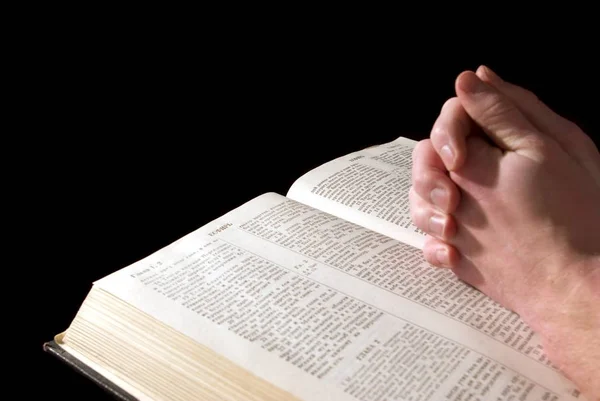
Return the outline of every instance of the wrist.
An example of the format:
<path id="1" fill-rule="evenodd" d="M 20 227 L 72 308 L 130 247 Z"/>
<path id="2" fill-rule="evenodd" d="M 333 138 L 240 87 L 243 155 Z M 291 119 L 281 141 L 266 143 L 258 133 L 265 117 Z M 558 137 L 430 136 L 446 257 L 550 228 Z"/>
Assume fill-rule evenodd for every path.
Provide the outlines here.
<path id="1" fill-rule="evenodd" d="M 556 274 L 551 274 L 539 289 L 539 296 L 533 298 L 530 305 L 527 305 L 525 316 L 535 330 L 543 337 L 554 335 L 556 330 L 565 327 L 570 331 L 580 328 L 585 328 L 594 316 L 593 311 L 597 311 L 600 294 L 600 256 L 588 256 L 574 259 L 570 262 L 560 261 L 554 265 Z"/>
<path id="2" fill-rule="evenodd" d="M 550 360 L 584 392 L 595 394 L 599 391 L 595 377 L 600 377 L 600 345 L 597 340 L 600 336 L 600 255 L 578 259 L 575 263 L 562 266 L 561 274 L 550 280 L 548 284 L 540 293 L 537 304 L 530 306 L 526 319 L 534 331 L 539 333 L 544 349 Z"/>

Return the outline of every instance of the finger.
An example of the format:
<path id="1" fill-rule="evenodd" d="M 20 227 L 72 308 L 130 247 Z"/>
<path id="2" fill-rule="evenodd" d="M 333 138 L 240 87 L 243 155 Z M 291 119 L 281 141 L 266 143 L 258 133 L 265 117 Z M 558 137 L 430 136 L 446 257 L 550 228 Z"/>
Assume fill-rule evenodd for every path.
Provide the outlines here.
<path id="1" fill-rule="evenodd" d="M 557 114 L 547 106 L 532 92 L 512 83 L 505 81 L 489 68 L 485 66 L 480 66 L 476 72 L 477 76 L 506 96 L 517 105 L 526 118 L 537 128 L 537 130 L 550 135 L 560 142 L 571 139 L 573 133 L 582 134 L 581 130 L 574 124 L 570 121 Z"/>
<path id="2" fill-rule="evenodd" d="M 430 139 L 425 139 L 418 142 L 412 151 L 413 169 L 413 177 L 414 179 L 415 169 L 419 172 L 422 168 L 435 169 L 441 172 L 445 172 L 446 168 L 442 160 L 434 149 Z"/>
<path id="3" fill-rule="evenodd" d="M 468 196 L 477 199 L 481 199 L 485 197 L 490 193 L 490 189 L 496 187 L 498 179 L 502 155 L 502 151 L 497 147 L 490 143 L 480 136 L 469 136 L 466 145 L 469 156 L 462 167 L 454 172 L 450 172 L 450 178 L 461 192 L 461 203 Z M 462 217 L 459 218 L 462 224 Z"/>
<path id="4" fill-rule="evenodd" d="M 457 169 L 463 164 L 466 157 L 466 153 L 465 138 L 472 132 L 472 120 L 466 112 L 458 98 L 454 97 L 446 101 L 441 111 L 432 128 L 430 137 L 434 147 L 437 152 L 441 157 L 447 170 L 451 171 Z"/>
<path id="5" fill-rule="evenodd" d="M 455 268 L 458 266 L 460 259 L 460 255 L 454 246 L 451 245 L 430 236 L 425 242 L 423 249 L 424 256 L 427 262 L 435 266 L 447 268 Z"/>
<path id="6" fill-rule="evenodd" d="M 598 151 L 593 141 L 574 123 L 556 113 L 540 100 L 534 93 L 519 86 L 505 81 L 489 68 L 485 66 L 480 66 L 476 73 L 482 80 L 488 83 L 513 101 L 526 117 L 539 131 L 552 137 L 570 156 L 574 158 L 584 167 L 593 174 L 599 184 L 600 182 L 600 158 L 598 158 Z"/>
<path id="7" fill-rule="evenodd" d="M 434 206 L 444 213 L 452 213 L 456 208 L 459 202 L 460 197 L 459 190 L 445 172 L 445 167 L 432 145 L 431 140 L 423 140 L 418 143 L 413 152 L 412 185 L 417 194 L 423 199 L 428 201 Z"/>
<path id="8" fill-rule="evenodd" d="M 413 187 L 409 192 L 409 199 L 410 203 L 411 217 L 413 224 L 423 231 L 436 238 L 447 241 L 453 238 L 456 233 L 456 224 L 451 215 L 441 212 L 435 208 L 428 202 L 424 200 L 415 192 Z"/>
<path id="9" fill-rule="evenodd" d="M 517 152 L 538 161 L 543 156 L 539 150 L 545 139 L 535 128 L 510 99 L 492 86 L 484 82 L 474 72 L 468 71 L 459 75 L 456 81 L 456 92 L 465 110 L 499 148 Z"/>

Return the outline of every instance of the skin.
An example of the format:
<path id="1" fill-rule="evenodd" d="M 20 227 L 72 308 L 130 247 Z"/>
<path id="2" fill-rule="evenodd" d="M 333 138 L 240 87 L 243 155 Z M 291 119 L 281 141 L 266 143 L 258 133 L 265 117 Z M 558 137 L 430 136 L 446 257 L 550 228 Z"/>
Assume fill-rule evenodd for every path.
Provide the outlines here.
<path id="1" fill-rule="evenodd" d="M 541 337 L 547 355 L 579 388 L 591 400 L 600 400 L 600 252 L 600 154 L 593 142 L 579 127 L 555 113 L 527 90 L 504 81 L 488 68 L 482 66 L 475 72 L 466 71 L 458 76 L 455 87 L 456 96 L 445 103 L 432 129 L 429 139 L 419 142 L 414 152 L 413 183 L 410 194 L 412 219 L 415 224 L 430 235 L 423 250 L 426 259 L 433 265 L 451 269 L 458 277 L 520 315 Z"/>

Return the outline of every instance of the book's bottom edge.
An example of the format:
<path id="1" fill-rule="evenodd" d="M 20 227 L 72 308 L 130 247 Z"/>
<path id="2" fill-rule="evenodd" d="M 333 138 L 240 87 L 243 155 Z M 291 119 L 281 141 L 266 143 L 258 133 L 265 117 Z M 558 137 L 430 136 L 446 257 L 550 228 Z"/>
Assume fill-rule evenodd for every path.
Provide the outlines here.
<path id="1" fill-rule="evenodd" d="M 138 401 L 140 400 L 89 366 L 72 354 L 66 349 L 59 344 L 63 334 L 59 334 L 52 340 L 48 341 L 43 344 L 43 350 L 71 368 L 78 373 L 89 380 L 94 383 L 115 399 L 123 401 Z"/>

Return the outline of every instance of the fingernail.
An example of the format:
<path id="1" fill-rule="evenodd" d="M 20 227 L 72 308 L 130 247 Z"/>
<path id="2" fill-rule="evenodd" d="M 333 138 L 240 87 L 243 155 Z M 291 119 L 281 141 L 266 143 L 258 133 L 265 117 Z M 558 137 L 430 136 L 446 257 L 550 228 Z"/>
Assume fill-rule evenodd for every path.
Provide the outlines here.
<path id="1" fill-rule="evenodd" d="M 448 168 L 453 166 L 454 160 L 454 153 L 450 146 L 448 145 L 444 145 L 440 150 L 440 155 L 445 164 Z"/>
<path id="2" fill-rule="evenodd" d="M 441 265 L 449 266 L 449 257 L 447 249 L 443 248 L 438 248 L 436 251 L 436 257 L 438 261 Z"/>
<path id="3" fill-rule="evenodd" d="M 447 192 L 445 189 L 439 188 L 435 188 L 431 191 L 430 195 L 430 199 L 433 204 L 441 208 L 445 207 L 447 203 Z"/>
<path id="4" fill-rule="evenodd" d="M 433 216 L 429 218 L 429 232 L 436 235 L 441 236 L 443 236 L 442 235 L 444 231 L 444 218 L 436 215 Z"/>
<path id="5" fill-rule="evenodd" d="M 476 74 L 470 72 L 462 75 L 459 80 L 458 85 L 461 90 L 467 93 L 471 93 L 473 94 L 485 91 L 488 87 L 479 78 Z"/>

